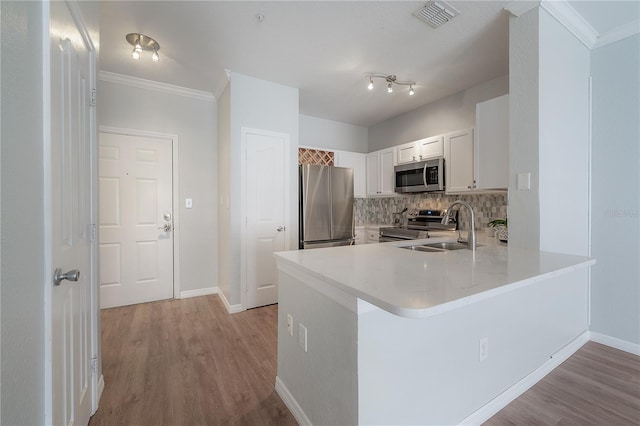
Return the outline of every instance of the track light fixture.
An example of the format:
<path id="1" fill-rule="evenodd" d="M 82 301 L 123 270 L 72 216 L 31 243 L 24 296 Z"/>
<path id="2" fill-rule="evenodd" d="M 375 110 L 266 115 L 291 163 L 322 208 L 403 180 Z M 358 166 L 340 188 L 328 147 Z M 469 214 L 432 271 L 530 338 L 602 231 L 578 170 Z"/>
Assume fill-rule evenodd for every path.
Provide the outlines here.
<path id="1" fill-rule="evenodd" d="M 379 78 L 384 79 L 387 83 L 387 92 L 391 94 L 394 90 L 394 85 L 398 85 L 409 86 L 409 95 L 412 96 L 416 93 L 415 92 L 413 87 L 416 83 L 412 81 L 398 81 L 396 75 L 376 74 L 366 74 L 369 81 L 367 88 L 372 91 L 374 87 L 373 78 Z"/>
<path id="2" fill-rule="evenodd" d="M 131 57 L 136 60 L 140 59 L 141 54 L 144 50 L 153 52 L 152 57 L 153 62 L 159 62 L 159 58 L 158 51 L 160 48 L 159 44 L 152 38 L 143 34 L 135 33 L 128 33 L 126 37 L 127 42 L 133 46 L 133 49 L 131 53 Z"/>

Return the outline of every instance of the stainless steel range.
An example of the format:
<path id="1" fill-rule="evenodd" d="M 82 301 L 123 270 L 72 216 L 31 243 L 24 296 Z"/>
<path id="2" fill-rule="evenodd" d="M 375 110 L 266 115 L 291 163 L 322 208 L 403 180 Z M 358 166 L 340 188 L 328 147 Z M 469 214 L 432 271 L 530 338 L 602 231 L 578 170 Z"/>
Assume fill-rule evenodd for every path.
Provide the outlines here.
<path id="1" fill-rule="evenodd" d="M 420 210 L 414 215 L 409 215 L 406 226 L 381 227 L 379 233 L 379 242 L 400 241 L 429 238 L 428 231 L 452 231 L 458 229 L 458 212 L 457 210 L 452 213 L 452 218 L 450 223 L 446 225 L 441 224 L 445 212 L 438 210 L 428 210 Z"/>

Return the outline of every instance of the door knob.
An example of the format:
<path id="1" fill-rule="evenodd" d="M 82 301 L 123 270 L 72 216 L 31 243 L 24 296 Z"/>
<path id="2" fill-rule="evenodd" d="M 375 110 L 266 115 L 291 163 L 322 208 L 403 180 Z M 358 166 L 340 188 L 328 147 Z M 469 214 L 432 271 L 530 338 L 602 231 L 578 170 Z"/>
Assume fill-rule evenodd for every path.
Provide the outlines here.
<path id="1" fill-rule="evenodd" d="M 276 228 L 277 232 L 281 232 L 285 230 L 286 228 L 283 226 L 279 226 Z"/>
<path id="2" fill-rule="evenodd" d="M 57 268 L 54 272 L 53 281 L 54 279 L 54 286 L 59 286 L 63 280 L 65 280 L 77 282 L 80 275 L 80 271 L 76 269 L 63 273 L 61 268 Z"/>

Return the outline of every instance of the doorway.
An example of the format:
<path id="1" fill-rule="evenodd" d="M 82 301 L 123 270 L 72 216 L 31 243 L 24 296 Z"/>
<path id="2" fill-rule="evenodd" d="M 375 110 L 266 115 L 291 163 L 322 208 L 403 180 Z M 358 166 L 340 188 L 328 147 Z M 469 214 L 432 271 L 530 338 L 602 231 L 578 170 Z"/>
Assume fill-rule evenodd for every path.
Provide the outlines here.
<path id="1" fill-rule="evenodd" d="M 99 174 L 98 180 L 99 192 L 98 210 L 99 238 L 99 264 L 100 308 L 107 308 L 174 298 L 174 242 L 176 238 L 174 199 L 174 141 L 171 137 L 112 132 L 99 132 L 98 164 Z"/>

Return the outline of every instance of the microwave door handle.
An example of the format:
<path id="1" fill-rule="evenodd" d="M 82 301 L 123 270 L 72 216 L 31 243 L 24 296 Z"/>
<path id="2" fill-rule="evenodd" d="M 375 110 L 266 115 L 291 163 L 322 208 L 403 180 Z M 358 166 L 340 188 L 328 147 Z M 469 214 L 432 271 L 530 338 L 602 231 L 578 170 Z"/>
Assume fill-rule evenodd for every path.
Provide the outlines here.
<path id="1" fill-rule="evenodd" d="M 428 188 L 427 179 L 426 177 L 427 169 L 428 164 L 426 162 L 423 169 L 423 181 L 425 188 Z"/>

